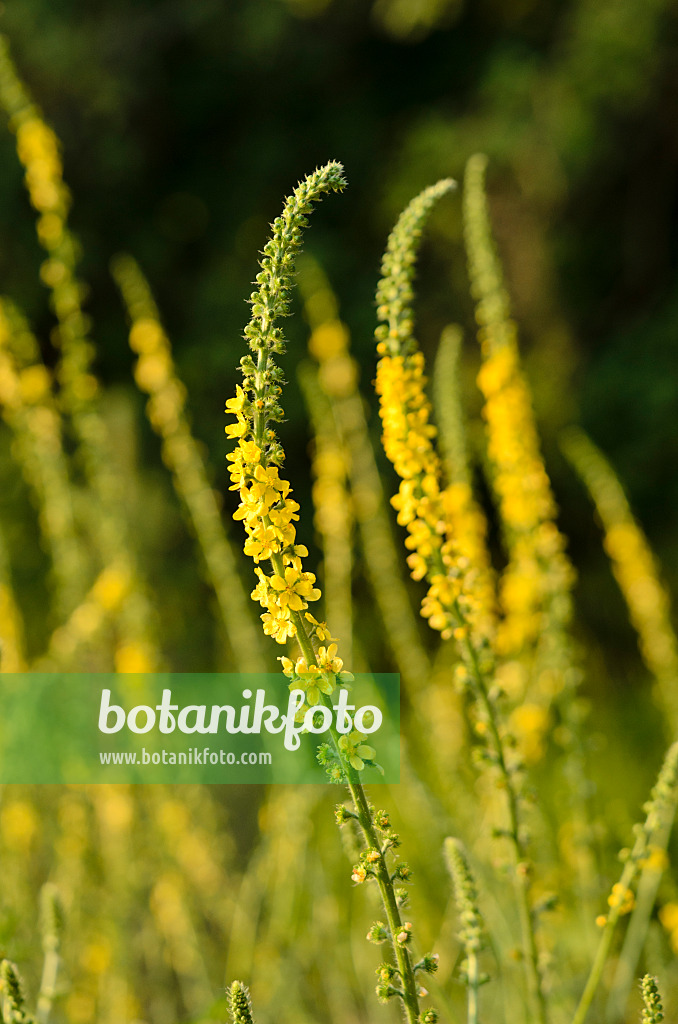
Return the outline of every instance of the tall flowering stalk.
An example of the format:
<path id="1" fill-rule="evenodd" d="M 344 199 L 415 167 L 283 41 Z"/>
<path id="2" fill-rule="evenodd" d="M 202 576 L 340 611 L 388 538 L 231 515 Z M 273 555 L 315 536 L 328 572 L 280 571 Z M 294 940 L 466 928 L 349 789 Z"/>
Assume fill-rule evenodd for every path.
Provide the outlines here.
<path id="1" fill-rule="evenodd" d="M 307 705 L 330 704 L 331 693 L 349 679 L 326 625 L 315 620 L 307 606 L 320 597 L 313 574 L 304 570 L 302 560 L 309 552 L 296 542 L 295 524 L 300 506 L 291 498 L 291 486 L 279 473 L 285 455 L 273 425 L 283 419 L 280 401 L 282 374 L 274 359 L 285 350 L 285 340 L 277 321 L 289 312 L 289 297 L 295 258 L 301 247 L 301 234 L 313 205 L 325 193 L 342 190 L 345 185 L 342 165 L 332 161 L 304 179 L 285 202 L 283 213 L 272 224 L 272 236 L 264 248 L 255 290 L 250 297 L 252 317 L 244 332 L 252 354 L 242 358 L 243 384 L 225 407 L 237 419 L 225 432 L 238 443 L 235 451 L 230 453 L 232 488 L 239 492 L 241 501 L 234 518 L 243 520 L 247 537 L 244 551 L 253 558 L 258 582 L 252 596 L 265 610 L 261 616 L 265 632 L 281 644 L 295 638 L 301 653 L 295 662 L 282 656 L 283 669 L 292 687 L 304 689 Z M 368 936 L 373 942 L 390 942 L 395 962 L 381 966 L 377 993 L 382 999 L 400 998 L 409 1024 L 421 1021 L 416 971 L 434 971 L 436 963 L 429 955 L 415 964 L 410 953 L 413 938 L 411 923 L 402 921 L 400 910 L 407 893 L 395 884 L 409 879 L 410 869 L 403 863 L 392 866 L 386 857 L 399 844 L 386 812 L 373 812 L 360 781 L 360 772 L 376 755 L 359 732 L 333 738 L 334 749 L 327 754 L 329 770 L 337 780 L 347 782 L 354 809 L 337 807 L 337 823 L 357 822 L 366 845 L 351 875 L 357 884 L 374 879 L 378 885 L 387 922 L 376 922 Z M 424 1024 L 434 1024 L 436 1013 L 430 1009 L 423 1014 Z M 272 574 L 266 575 L 260 563 L 270 563 Z"/>
<path id="2" fill-rule="evenodd" d="M 582 706 L 575 696 L 582 675 L 569 633 L 573 613 L 572 588 L 576 576 L 557 522 L 557 508 L 541 451 L 529 386 L 520 363 L 516 325 L 511 316 L 509 299 L 493 240 L 485 187 L 486 157 L 478 153 L 467 162 L 463 195 L 463 220 L 471 289 L 475 302 L 482 362 L 477 380 L 485 400 L 483 410 L 486 427 L 488 469 L 502 527 L 507 564 L 499 579 L 500 617 L 496 634 L 497 681 L 516 703 L 509 722 L 519 738 L 525 762 L 537 762 L 543 757 L 549 732 L 563 748 L 563 774 L 567 782 L 572 819 L 585 844 L 590 845 L 592 832 L 587 816 L 587 782 L 581 733 Z M 578 862 L 582 893 L 588 893 L 594 886 L 591 858 L 581 857 Z M 560 719 L 565 728 L 552 731 L 553 719 Z"/>
<path id="3" fill-rule="evenodd" d="M 477 382 L 485 399 L 484 410 L 492 482 L 500 512 L 509 562 L 500 579 L 500 601 L 503 613 L 497 636 L 497 653 L 511 663 L 514 674 L 520 671 L 520 665 L 534 663 L 536 679 L 542 698 L 558 695 L 571 681 L 570 662 L 564 638 L 572 616 L 571 589 L 575 575 L 565 551 L 565 542 L 556 524 L 556 507 L 541 453 L 528 385 L 520 366 L 515 322 L 511 318 L 508 298 L 492 240 L 484 183 L 487 158 L 477 154 L 467 162 L 464 187 L 464 228 L 472 293 L 475 299 L 482 363 Z M 521 697 L 533 680 L 523 679 Z"/>
<path id="4" fill-rule="evenodd" d="M 670 596 L 661 579 L 656 560 L 644 533 L 634 516 L 621 484 L 609 462 L 591 440 L 578 428 L 570 428 L 561 439 L 562 450 L 588 489 L 604 529 L 604 547 L 611 561 L 613 572 L 627 605 L 631 621 L 637 633 L 641 655 L 656 682 L 656 692 L 663 709 L 670 737 L 678 735 L 678 702 L 675 691 L 678 680 L 678 641 L 672 623 Z M 625 937 L 610 993 L 608 1007 L 613 1016 L 621 1016 L 635 975 L 663 872 L 668 862 L 666 853 L 674 815 L 667 814 L 663 829 L 655 836 L 653 856 L 646 858 L 638 885 L 636 903 Z"/>
<path id="5" fill-rule="evenodd" d="M 368 427 L 364 403 L 358 387 L 359 368 L 350 351 L 350 336 L 348 328 L 340 319 L 337 301 L 321 269 L 306 256 L 301 269 L 300 286 L 305 298 L 305 313 L 312 331 L 308 345 L 310 353 L 318 364 L 317 384 L 328 400 L 336 427 L 347 449 L 352 504 L 363 550 L 367 574 L 395 663 L 408 690 L 419 695 L 428 687 L 432 666 L 421 640 L 407 590 L 402 579 L 399 555 L 386 505 L 386 499 Z"/>
<path id="6" fill-rule="evenodd" d="M 399 492 L 391 501 L 398 512 L 398 522 L 408 529 L 409 566 L 414 579 L 428 581 L 428 591 L 422 602 L 422 613 L 431 627 L 458 642 L 464 665 L 460 667 L 460 679 L 467 682 L 475 700 L 479 731 L 487 740 L 486 756 L 497 768 L 507 800 L 508 826 L 502 830 L 512 846 L 514 877 L 521 928 L 526 982 L 536 1020 L 543 1024 L 546 1014 L 530 898 L 530 868 L 527 862 L 526 835 L 521 816 L 518 764 L 512 757 L 497 705 L 496 688 L 491 686 L 494 668 L 487 629 L 488 617 L 480 602 L 482 574 L 461 548 L 448 508 L 441 463 L 433 442 L 437 431 L 431 422 L 431 407 L 424 390 L 424 360 L 413 334 L 413 280 L 417 247 L 427 215 L 436 201 L 454 186 L 448 178 L 423 191 L 405 208 L 388 240 L 377 295 L 379 325 L 376 331 L 378 362 L 376 386 L 380 399 L 384 449 L 401 479 Z"/>

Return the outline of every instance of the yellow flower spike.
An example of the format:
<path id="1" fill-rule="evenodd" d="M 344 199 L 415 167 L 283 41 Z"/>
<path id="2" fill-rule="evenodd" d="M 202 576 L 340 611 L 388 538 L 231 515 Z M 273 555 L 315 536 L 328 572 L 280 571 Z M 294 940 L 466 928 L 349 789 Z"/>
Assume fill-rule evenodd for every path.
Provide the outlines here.
<path id="1" fill-rule="evenodd" d="M 437 198 L 449 189 L 451 182 L 442 182 L 418 195 L 402 214 L 390 236 L 382 265 L 382 276 L 377 293 L 379 327 L 376 333 L 379 356 L 376 387 L 380 398 L 384 448 L 402 481 L 396 505 L 400 520 L 410 534 L 407 545 L 413 552 L 407 560 L 414 575 L 428 578 L 429 591 L 422 604 L 422 613 L 445 639 L 461 626 L 459 648 L 469 670 L 470 687 L 476 701 L 479 716 L 487 726 L 486 741 L 498 770 L 497 784 L 506 794 L 509 827 L 506 831 L 512 847 L 516 894 L 520 914 L 523 961 L 532 1014 L 537 1024 L 546 1024 L 546 1005 L 529 891 L 530 875 L 525 870 L 525 849 L 519 788 L 512 767 L 512 756 L 502 732 L 494 691 L 489 685 L 494 671 L 487 632 L 493 609 L 483 609 L 476 589 L 478 578 L 470 567 L 468 552 L 462 552 L 443 501 L 443 467 L 433 443 L 435 428 L 429 423 L 430 407 L 424 389 L 423 359 L 412 332 L 413 277 L 416 248 L 427 213 Z"/>
<path id="2" fill-rule="evenodd" d="M 641 656 L 656 681 L 656 690 L 668 720 L 668 732 L 673 736 L 678 730 L 678 697 L 676 693 L 676 680 L 678 676 L 678 638 L 673 627 L 670 596 L 659 575 L 657 564 L 646 537 L 634 517 L 623 489 L 611 466 L 600 451 L 582 431 L 571 427 L 561 438 L 562 450 L 588 489 L 605 531 L 604 545 L 611 562 L 614 575 L 626 602 L 632 624 L 637 632 Z"/>
<path id="3" fill-rule="evenodd" d="M 281 375 L 273 357 L 284 351 L 285 341 L 277 322 L 287 313 L 295 257 L 300 247 L 302 230 L 313 205 L 325 192 L 340 190 L 344 185 L 341 166 L 332 162 L 308 176 L 285 202 L 282 215 L 274 221 L 272 236 L 264 248 L 256 281 L 258 288 L 251 294 L 252 317 L 244 332 L 256 360 L 248 355 L 241 362 L 244 380 L 243 388 L 250 402 L 248 417 L 251 430 L 238 442 L 238 451 L 230 454 L 232 484 L 240 493 L 243 508 L 241 517 L 249 537 L 262 525 L 268 527 L 279 512 L 280 548 L 271 554 L 272 578 L 256 589 L 257 598 L 268 607 L 263 616 L 264 630 L 280 642 L 295 634 L 307 667 L 315 664 L 312 624 L 304 615 L 306 601 L 319 599 L 321 593 L 312 586 L 316 578 L 301 569 L 301 554 L 295 543 L 296 504 L 289 506 L 291 489 L 279 490 L 278 502 L 267 506 L 250 492 L 255 483 L 251 465 L 247 461 L 244 446 L 253 443 L 257 451 L 256 462 L 265 469 L 280 466 L 285 456 L 272 425 L 281 421 L 284 413 L 279 403 Z M 372 811 L 356 774 L 356 764 L 365 765 L 356 748 L 350 752 L 355 764 L 339 751 L 339 757 L 325 764 L 332 779 L 339 781 L 343 778 L 349 787 L 362 836 L 368 849 L 380 847 Z M 415 975 L 408 951 L 391 942 L 403 985 L 403 1003 L 408 1024 L 417 1024 L 420 1012 Z M 390 870 L 382 853 L 375 874 L 392 937 L 403 928 Z M 322 688 L 334 685 L 334 679 L 321 675 L 314 680 L 319 702 L 328 700 Z M 290 598 L 296 595 L 302 599 L 303 608 L 290 608 Z M 280 598 L 286 594 L 288 602 L 281 609 Z M 365 758 L 373 749 L 362 745 Z"/>
<path id="4" fill-rule="evenodd" d="M 493 245 L 484 186 L 486 158 L 477 154 L 468 161 L 464 186 L 464 230 L 472 289 L 477 302 L 476 313 L 483 361 L 476 380 L 485 400 L 483 415 L 486 422 L 487 447 L 492 481 L 502 521 L 509 562 L 498 585 L 503 618 L 498 628 L 497 648 L 506 659 L 536 653 L 538 670 L 546 662 L 563 675 L 571 662 L 566 635 L 572 616 L 571 589 L 576 575 L 565 552 L 565 543 L 555 524 L 556 507 L 541 454 L 529 389 L 519 362 L 516 327 L 510 316 L 508 298 Z"/>

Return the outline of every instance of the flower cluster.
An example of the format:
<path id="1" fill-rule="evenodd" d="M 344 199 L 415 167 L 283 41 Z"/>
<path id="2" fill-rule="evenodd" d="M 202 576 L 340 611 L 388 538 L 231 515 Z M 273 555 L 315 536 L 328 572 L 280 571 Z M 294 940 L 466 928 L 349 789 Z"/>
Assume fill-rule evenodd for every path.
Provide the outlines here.
<path id="1" fill-rule="evenodd" d="M 305 705 L 297 712 L 301 718 L 307 707 L 317 706 L 320 702 L 322 693 L 329 696 L 335 691 L 337 684 L 349 684 L 353 679 L 353 674 L 343 670 L 343 660 L 337 656 L 337 644 L 329 635 L 325 624 L 317 622 L 310 613 L 306 612 L 304 617 L 310 625 L 316 640 L 331 640 L 329 646 L 320 646 L 315 655 L 315 662 L 310 664 L 304 656 L 300 657 L 294 662 L 285 656 L 280 659 L 284 674 L 291 680 L 288 688 L 304 690 L 305 696 Z"/>
<path id="2" fill-rule="evenodd" d="M 443 489 L 442 466 L 433 442 L 437 432 L 431 420 L 431 405 L 425 393 L 424 359 L 413 336 L 412 285 L 416 248 L 425 219 L 436 200 L 454 185 L 448 178 L 425 190 L 407 206 L 390 236 L 382 265 L 382 276 L 377 293 L 379 326 L 375 332 L 380 360 L 377 367 L 376 390 L 379 395 L 384 450 L 402 481 L 397 495 L 392 498 L 399 524 L 407 528 L 408 563 L 413 579 L 427 579 L 430 587 L 422 603 L 422 614 L 445 639 L 464 629 L 462 618 L 482 636 L 478 591 L 477 524 L 462 525 L 463 514 L 469 509 L 456 488 Z"/>
<path id="3" fill-rule="evenodd" d="M 554 522 L 556 511 L 547 474 L 541 458 L 528 389 L 520 368 L 515 338 L 510 335 L 503 337 L 502 346 L 494 348 L 485 337 L 482 346 L 484 361 L 478 375 L 478 384 L 485 400 L 483 415 L 487 424 L 488 454 L 493 470 L 493 485 L 497 496 L 511 554 L 510 562 L 500 582 L 500 596 L 504 617 L 497 636 L 498 650 L 504 655 L 517 654 L 537 641 L 544 627 L 550 604 L 560 595 L 567 595 L 574 578 L 573 571 L 565 554 L 564 541 Z M 569 617 L 569 605 L 562 611 Z"/>
<path id="4" fill-rule="evenodd" d="M 282 645 L 305 626 L 299 614 L 321 595 L 314 587 L 315 575 L 303 571 L 301 559 L 309 552 L 295 542 L 298 505 L 292 498 L 290 483 L 280 477 L 279 468 L 285 455 L 270 424 L 282 420 L 283 412 L 279 400 L 283 378 L 272 357 L 284 351 L 285 341 L 276 321 L 288 313 L 288 301 L 295 258 L 300 248 L 302 230 L 307 224 L 306 216 L 323 193 L 342 189 L 345 183 L 340 163 L 329 163 L 304 179 L 287 200 L 282 214 L 272 225 L 272 238 L 266 243 L 256 280 L 258 288 L 251 296 L 252 317 L 244 332 L 257 361 L 249 356 L 242 358 L 243 386 L 237 385 L 236 397 L 226 402 L 226 411 L 235 416 L 236 422 L 226 427 L 226 434 L 239 442 L 236 450 L 228 455 L 232 487 L 240 493 L 240 505 L 234 517 L 243 521 L 247 535 L 245 552 L 255 560 L 258 583 L 251 596 L 266 609 L 262 617 L 265 632 Z M 274 573 L 268 577 L 258 565 L 263 560 L 271 560 Z"/>
<path id="5" fill-rule="evenodd" d="M 438 458 L 432 443 L 436 428 L 429 422 L 429 405 L 424 393 L 423 356 L 419 351 L 407 356 L 386 354 L 386 344 L 382 341 L 377 348 L 381 355 L 377 370 L 376 388 L 380 398 L 384 450 L 401 478 L 398 494 L 392 499 L 399 524 L 406 527 L 409 534 L 405 544 L 410 550 L 407 560 L 413 579 L 429 578 L 429 590 L 422 604 L 422 614 L 445 638 L 452 635 L 454 621 L 451 611 L 453 604 L 461 598 L 463 589 L 461 566 L 458 561 L 456 546 L 448 531 L 449 523 L 445 516 Z"/>
<path id="6" fill-rule="evenodd" d="M 242 520 L 247 534 L 245 551 L 256 563 L 255 571 L 259 581 L 251 596 L 266 610 L 262 616 L 265 632 L 281 644 L 297 634 L 296 615 L 308 608 L 308 602 L 318 600 L 321 592 L 314 588 L 315 576 L 302 570 L 302 558 L 308 554 L 306 547 L 295 544 L 296 532 L 293 524 L 298 518 L 298 504 L 292 500 L 290 483 L 280 478 L 278 466 L 264 463 L 265 453 L 255 442 L 241 437 L 237 449 L 228 455 L 233 489 L 238 489 L 241 501 L 234 518 Z M 259 566 L 261 560 L 272 560 L 275 571 L 268 577 Z M 232 407 L 241 401 L 239 397 L 226 404 L 228 411 L 243 415 Z"/>
<path id="7" fill-rule="evenodd" d="M 63 180 L 63 173 L 58 141 L 52 129 L 47 125 L 16 75 L 6 38 L 0 36 L 0 103 L 10 116 L 10 126 L 16 134 L 18 156 L 25 169 L 25 181 L 31 203 L 38 213 L 37 235 L 48 257 L 41 267 L 41 278 L 52 292 L 52 306 L 60 324 L 52 339 L 62 346 L 62 359 L 59 372 L 65 402 L 70 409 L 80 409 L 91 401 L 97 390 L 97 380 L 89 371 L 94 349 L 86 339 L 90 321 L 81 308 L 85 287 L 75 276 L 75 267 L 80 249 L 66 222 L 70 204 L 70 194 Z"/>
<path id="8" fill-rule="evenodd" d="M 333 493 L 343 486 L 343 471 L 350 477 L 350 496 L 344 492 L 341 513 L 328 487 L 323 487 L 319 495 L 321 506 L 335 528 L 331 538 L 326 533 L 325 552 L 325 597 L 328 616 L 339 627 L 345 621 L 343 632 L 338 628 L 345 644 L 350 635 L 351 589 L 351 520 L 354 515 L 364 556 L 364 565 L 384 627 L 390 650 L 405 686 L 419 692 L 427 686 L 430 675 L 430 665 L 419 634 L 417 623 L 401 573 L 401 557 L 392 534 L 383 485 L 375 457 L 358 383 L 358 368 L 349 351 L 350 334 L 347 327 L 339 318 L 338 303 L 325 276 L 316 263 L 307 257 L 300 268 L 300 287 L 305 296 L 304 311 L 312 331 L 308 344 L 309 351 L 318 364 L 317 373 L 302 365 L 297 374 L 313 423 L 316 436 L 333 434 L 341 439 L 341 451 L 336 443 L 330 449 L 331 465 L 323 457 L 322 465 L 332 472 L 334 479 Z M 324 456 L 325 443 L 318 446 L 318 456 Z M 322 532 L 325 514 L 316 524 Z"/>
<path id="9" fill-rule="evenodd" d="M 248 988 L 241 981 L 234 981 L 227 990 L 227 1002 L 230 1016 L 233 1024 L 253 1024 L 253 1018 L 250 994 Z"/>

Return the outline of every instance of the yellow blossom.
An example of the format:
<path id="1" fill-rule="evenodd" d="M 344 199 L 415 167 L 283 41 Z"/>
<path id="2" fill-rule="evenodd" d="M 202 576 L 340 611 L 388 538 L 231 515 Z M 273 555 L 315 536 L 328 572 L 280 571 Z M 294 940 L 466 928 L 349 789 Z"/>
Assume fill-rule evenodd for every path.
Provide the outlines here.
<path id="1" fill-rule="evenodd" d="M 289 689 L 299 688 L 304 690 L 306 703 L 312 707 L 317 705 L 321 699 L 321 694 L 330 695 L 335 691 L 336 684 L 333 676 L 329 675 L 315 664 L 309 665 L 304 657 L 297 659 L 294 669 L 294 678 Z"/>
<path id="2" fill-rule="evenodd" d="M 340 736 L 339 741 L 339 746 L 344 756 L 355 770 L 360 771 L 364 769 L 366 760 L 369 761 L 373 760 L 376 755 L 374 748 L 364 742 L 366 740 L 366 736 L 359 732 L 354 730 L 350 734 Z"/>
<path id="3" fill-rule="evenodd" d="M 625 889 L 619 882 L 612 886 L 612 891 L 608 899 L 608 905 L 612 908 L 618 908 L 620 916 L 630 913 L 635 905 L 635 897 L 633 893 L 630 889 Z"/>

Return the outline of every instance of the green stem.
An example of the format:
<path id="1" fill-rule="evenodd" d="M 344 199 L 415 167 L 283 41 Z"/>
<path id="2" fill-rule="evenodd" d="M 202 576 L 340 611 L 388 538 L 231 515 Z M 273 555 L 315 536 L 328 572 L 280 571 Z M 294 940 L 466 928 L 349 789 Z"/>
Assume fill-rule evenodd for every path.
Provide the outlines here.
<path id="1" fill-rule="evenodd" d="M 613 903 L 608 914 L 601 938 L 585 987 L 571 1024 L 583 1024 L 601 979 L 611 946 L 615 928 L 619 918 L 623 896 L 632 884 L 639 869 L 639 862 L 647 845 L 648 833 L 646 826 L 639 834 L 622 872 L 618 885 L 617 898 Z"/>
<path id="2" fill-rule="evenodd" d="M 663 867 L 646 863 L 642 870 L 636 893 L 636 905 L 632 913 L 618 960 L 616 970 L 606 1008 L 606 1018 L 610 1021 L 619 1021 L 623 1020 L 626 1003 L 635 978 L 638 964 L 647 935 L 650 920 L 663 872 Z M 665 853 L 668 846 L 676 805 L 674 798 L 667 821 L 654 839 L 653 846 L 653 853 Z"/>
<path id="3" fill-rule="evenodd" d="M 509 820 L 508 837 L 511 841 L 514 857 L 514 881 L 520 921 L 526 984 L 538 1024 L 546 1024 L 547 1018 L 546 1002 L 542 988 L 538 964 L 538 955 L 533 918 L 528 898 L 529 880 L 526 866 L 523 859 L 523 844 L 521 840 L 519 826 L 518 797 L 504 754 L 504 746 L 500 735 L 493 704 L 489 697 L 483 673 L 479 663 L 476 650 L 467 633 L 464 643 L 467 662 L 471 667 L 475 688 L 488 723 L 497 766 L 500 772 L 507 796 Z M 452 609 L 459 626 L 468 630 L 468 624 L 456 600 Z"/>
<path id="4" fill-rule="evenodd" d="M 467 952 L 467 1024 L 478 1024 L 478 996 L 479 982 L 478 959 L 475 952 Z"/>
<path id="5" fill-rule="evenodd" d="M 392 948 L 402 981 L 403 1002 L 408 1024 L 415 1024 L 420 1011 L 417 993 L 417 985 L 409 951 L 397 942 L 396 936 L 404 929 L 391 877 L 381 843 L 376 831 L 364 789 L 352 767 L 341 758 L 358 821 L 368 848 L 379 852 L 379 859 L 374 866 L 375 874 L 388 924 Z M 303 655 L 309 664 L 313 663 L 316 656 L 301 613 L 292 612 L 297 630 L 297 639 Z M 280 556 L 273 555 L 271 559 L 275 569 L 279 573 L 276 563 Z M 340 757 L 336 734 L 332 728 L 333 739 Z"/>
<path id="6" fill-rule="evenodd" d="M 542 988 L 538 964 L 538 955 L 533 918 L 528 898 L 529 880 L 526 867 L 523 860 L 523 844 L 520 837 L 518 803 L 518 796 L 504 754 L 504 747 L 499 731 L 494 706 L 490 699 L 476 650 L 470 638 L 468 623 L 456 599 L 452 606 L 452 613 L 458 626 L 465 630 L 466 636 L 463 643 L 466 660 L 471 668 L 476 692 L 486 716 L 497 765 L 500 772 L 507 797 L 509 820 L 508 834 L 514 854 L 514 881 L 520 922 L 524 964 L 527 989 L 533 1004 L 536 1024 L 547 1024 L 546 1002 Z M 434 557 L 433 573 L 446 573 L 438 551 Z"/>
<path id="7" fill-rule="evenodd" d="M 608 916 L 587 982 L 571 1024 L 583 1024 L 601 979 L 604 967 L 608 957 L 619 913 L 618 908 L 612 908 Z M 628 863 L 622 875 L 620 884 L 626 889 L 633 879 L 635 865 Z"/>

